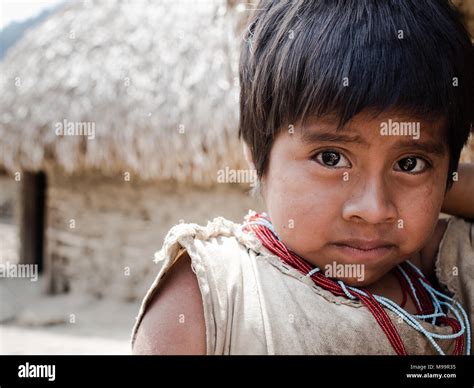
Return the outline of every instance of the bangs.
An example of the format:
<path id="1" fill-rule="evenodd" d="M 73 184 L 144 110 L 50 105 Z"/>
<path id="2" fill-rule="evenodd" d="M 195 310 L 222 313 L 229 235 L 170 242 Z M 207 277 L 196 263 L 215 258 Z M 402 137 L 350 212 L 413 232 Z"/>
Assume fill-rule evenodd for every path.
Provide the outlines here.
<path id="1" fill-rule="evenodd" d="M 253 37 L 262 34 L 258 39 L 260 45 L 252 47 L 255 60 L 255 97 L 257 106 L 268 106 L 267 130 L 271 132 L 286 125 L 329 114 L 339 117 L 341 126 L 363 110 L 373 110 L 376 114 L 389 109 L 396 109 L 418 117 L 447 116 L 449 122 L 461 112 L 465 97 L 462 86 L 468 83 L 463 77 L 473 70 L 464 68 L 466 47 L 472 47 L 462 24 L 454 25 L 449 19 L 444 20 L 430 13 L 430 9 L 419 0 L 377 2 L 360 1 L 343 1 L 293 2 L 286 12 L 293 15 L 289 21 L 277 31 L 272 30 L 264 31 L 254 30 Z M 446 12 L 456 14 L 447 2 L 438 2 L 445 4 Z M 277 34 L 273 38 L 273 47 L 267 45 L 272 43 L 265 34 Z M 279 6 L 275 5 L 273 10 L 276 14 Z M 437 19 L 439 23 L 433 24 L 433 18 Z M 409 9 L 402 9 L 409 2 Z M 261 85 L 259 79 L 267 84 Z"/>

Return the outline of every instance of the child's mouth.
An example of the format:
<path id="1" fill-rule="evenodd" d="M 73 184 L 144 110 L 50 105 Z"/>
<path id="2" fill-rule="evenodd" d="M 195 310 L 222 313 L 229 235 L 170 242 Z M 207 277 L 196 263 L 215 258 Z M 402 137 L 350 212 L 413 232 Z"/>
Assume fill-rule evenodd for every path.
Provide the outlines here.
<path id="1" fill-rule="evenodd" d="M 338 242 L 331 244 L 337 251 L 353 259 L 373 259 L 385 257 L 387 255 L 394 249 L 395 245 L 384 241 L 378 241 L 349 240 L 342 242 Z"/>

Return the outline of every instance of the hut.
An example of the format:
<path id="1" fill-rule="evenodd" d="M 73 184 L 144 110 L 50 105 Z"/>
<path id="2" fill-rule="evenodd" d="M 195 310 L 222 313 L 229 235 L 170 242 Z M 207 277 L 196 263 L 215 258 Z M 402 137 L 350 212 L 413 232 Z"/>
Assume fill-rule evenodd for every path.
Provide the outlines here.
<path id="1" fill-rule="evenodd" d="M 247 9 L 232 1 L 78 1 L 67 3 L 39 26 L 30 31 L 9 51 L 0 65 L 0 145 L 0 165 L 8 171 L 10 181 L 17 183 L 20 233 L 20 262 L 37 264 L 44 272 L 49 292 L 84 292 L 99 296 L 112 295 L 128 300 L 141 297 L 154 273 L 153 255 L 171 226 L 181 221 L 203 223 L 219 215 L 239 221 L 250 207 L 258 209 L 259 202 L 248 194 L 254 176 L 247 168 L 237 136 L 238 112 L 238 48 L 243 21 L 248 15 Z"/>

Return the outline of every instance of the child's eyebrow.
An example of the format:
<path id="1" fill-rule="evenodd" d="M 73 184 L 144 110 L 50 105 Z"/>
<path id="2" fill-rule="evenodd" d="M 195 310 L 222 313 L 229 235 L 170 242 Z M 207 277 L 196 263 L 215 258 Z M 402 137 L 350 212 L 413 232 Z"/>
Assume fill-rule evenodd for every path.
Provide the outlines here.
<path id="1" fill-rule="evenodd" d="M 312 144 L 320 142 L 354 143 L 368 147 L 371 145 L 359 135 L 352 135 L 324 132 L 303 131 L 302 136 L 302 141 L 306 144 Z M 442 142 L 428 141 L 422 141 L 414 139 L 410 140 L 403 140 L 397 143 L 393 148 L 398 150 L 403 149 L 415 149 L 427 153 L 441 156 L 446 153 L 446 147 Z"/>
<path id="2" fill-rule="evenodd" d="M 330 142 L 351 143 L 355 143 L 363 145 L 368 147 L 369 143 L 360 136 L 358 135 L 351 135 L 334 133 L 326 132 L 320 132 L 304 131 L 302 134 L 302 141 L 306 144 L 311 144 L 321 142 Z"/>
<path id="3" fill-rule="evenodd" d="M 401 141 L 395 145 L 394 149 L 417 149 L 426 153 L 442 156 L 446 153 L 446 148 L 443 142 L 427 141 L 421 141 L 413 139 L 414 140 L 407 140 Z"/>

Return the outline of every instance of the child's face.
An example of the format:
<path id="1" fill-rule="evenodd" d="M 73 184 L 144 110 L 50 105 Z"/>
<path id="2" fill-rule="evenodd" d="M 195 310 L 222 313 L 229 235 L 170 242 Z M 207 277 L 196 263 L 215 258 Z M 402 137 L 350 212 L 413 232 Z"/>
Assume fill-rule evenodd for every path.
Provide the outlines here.
<path id="1" fill-rule="evenodd" d="M 324 271 L 329 264 L 334 268 L 348 268 L 342 277 L 349 285 L 362 286 L 373 283 L 395 266 L 418 252 L 423 248 L 434 231 L 444 197 L 449 163 L 449 151 L 443 140 L 444 121 L 420 121 L 395 112 L 385 112 L 376 118 L 364 112 L 356 116 L 342 129 L 336 132 L 337 122 L 328 119 L 315 121 L 306 127 L 305 133 L 314 135 L 305 139 L 300 127 L 295 126 L 293 131 L 282 131 L 276 138 L 270 154 L 268 169 L 262 184 L 262 193 L 271 219 L 278 234 L 287 247 Z M 363 276 L 350 276 L 350 267 L 355 267 L 347 264 L 362 264 Z M 397 124 L 403 126 L 406 135 L 393 135 Z M 384 128 L 388 135 L 380 134 Z"/>

